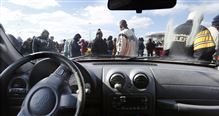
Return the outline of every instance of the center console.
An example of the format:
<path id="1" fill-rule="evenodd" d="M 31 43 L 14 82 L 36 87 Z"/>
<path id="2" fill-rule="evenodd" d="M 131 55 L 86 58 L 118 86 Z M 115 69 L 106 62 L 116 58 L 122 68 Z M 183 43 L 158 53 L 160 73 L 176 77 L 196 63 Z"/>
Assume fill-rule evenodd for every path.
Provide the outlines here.
<path id="1" fill-rule="evenodd" d="M 129 66 L 125 67 L 126 66 L 114 67 L 110 66 L 112 67 L 104 67 L 103 72 L 103 89 L 104 113 L 105 116 L 153 116 L 155 112 L 155 84 L 153 76 L 149 68 L 141 66 L 142 67 L 134 68 L 129 68 Z"/>

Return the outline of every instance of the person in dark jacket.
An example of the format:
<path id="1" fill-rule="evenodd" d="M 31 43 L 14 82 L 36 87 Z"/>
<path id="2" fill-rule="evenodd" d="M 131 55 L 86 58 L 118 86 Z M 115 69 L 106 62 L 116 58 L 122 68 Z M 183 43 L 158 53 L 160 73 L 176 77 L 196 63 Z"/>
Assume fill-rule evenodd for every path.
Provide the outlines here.
<path id="1" fill-rule="evenodd" d="M 100 55 L 106 55 L 107 53 L 107 44 L 106 43 L 102 38 L 103 35 L 100 29 L 97 30 L 99 31 L 97 31 L 95 40 L 93 41 L 92 48 L 91 47 L 92 54 L 96 56 L 97 54 L 97 56 Z"/>
<path id="2" fill-rule="evenodd" d="M 145 46 L 143 42 L 144 42 L 144 39 L 143 38 L 139 38 L 139 43 L 138 47 L 139 45 L 138 52 L 138 56 L 143 56 L 144 52 Z"/>
<path id="3" fill-rule="evenodd" d="M 211 23 L 213 24 L 207 29 L 210 31 L 216 45 L 215 48 L 215 52 L 214 57 L 217 65 L 219 65 L 219 15 L 218 15 L 214 17 Z"/>
<path id="4" fill-rule="evenodd" d="M 114 38 L 113 43 L 113 54 L 111 55 L 115 56 L 117 51 L 116 45 L 117 39 L 118 38 Z"/>
<path id="5" fill-rule="evenodd" d="M 80 34 L 76 34 L 70 44 L 71 44 L 70 51 L 70 57 L 76 57 L 81 55 L 80 48 L 80 46 L 78 42 L 80 41 L 81 35 Z"/>
<path id="6" fill-rule="evenodd" d="M 33 39 L 32 46 L 32 50 L 33 52 L 46 51 L 50 51 L 49 44 L 49 32 L 46 30 L 45 30 L 40 34 L 42 35 L 38 37 L 34 37 Z"/>
<path id="7" fill-rule="evenodd" d="M 153 52 L 155 48 L 155 45 L 151 38 L 150 38 L 147 43 L 146 46 L 148 58 L 149 56 L 153 57 Z"/>
<path id="8" fill-rule="evenodd" d="M 203 18 L 204 17 L 200 12 L 194 11 L 190 13 L 187 20 L 184 24 L 182 24 L 175 28 L 174 33 L 176 36 L 176 41 L 175 39 L 170 49 L 169 54 L 173 56 L 177 57 L 181 59 L 193 58 L 198 59 L 196 60 L 209 61 L 209 62 L 213 59 L 213 55 L 215 51 L 215 44 L 213 39 L 211 35 L 209 30 L 205 27 L 201 25 Z M 183 38 L 183 40 L 179 39 L 182 38 Z"/>
<path id="9" fill-rule="evenodd" d="M 32 53 L 32 40 L 33 39 L 29 38 L 25 41 L 24 42 L 21 48 L 21 52 L 24 56 L 25 55 Z"/>
<path id="10" fill-rule="evenodd" d="M 58 52 L 57 44 L 54 40 L 54 36 L 51 36 L 49 39 L 49 45 L 48 46 L 50 50 L 54 52 Z"/>
<path id="11" fill-rule="evenodd" d="M 114 37 L 110 36 L 109 35 L 107 42 L 107 51 L 109 55 L 112 55 L 113 49 L 113 43 L 112 38 Z"/>
<path id="12" fill-rule="evenodd" d="M 11 34 L 8 34 L 8 37 L 13 46 L 17 49 L 16 50 L 20 52 L 21 51 L 22 43 L 23 42 L 21 42 L 17 39 Z"/>

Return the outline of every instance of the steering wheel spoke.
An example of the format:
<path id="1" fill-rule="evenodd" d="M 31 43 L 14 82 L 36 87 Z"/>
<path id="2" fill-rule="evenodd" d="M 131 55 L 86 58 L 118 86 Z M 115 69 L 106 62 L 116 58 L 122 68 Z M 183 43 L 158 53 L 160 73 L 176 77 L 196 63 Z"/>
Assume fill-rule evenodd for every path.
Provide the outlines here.
<path id="1" fill-rule="evenodd" d="M 77 99 L 78 95 L 76 94 L 63 94 L 61 97 L 59 107 L 62 109 L 66 108 L 70 108 L 74 110 L 77 108 Z"/>

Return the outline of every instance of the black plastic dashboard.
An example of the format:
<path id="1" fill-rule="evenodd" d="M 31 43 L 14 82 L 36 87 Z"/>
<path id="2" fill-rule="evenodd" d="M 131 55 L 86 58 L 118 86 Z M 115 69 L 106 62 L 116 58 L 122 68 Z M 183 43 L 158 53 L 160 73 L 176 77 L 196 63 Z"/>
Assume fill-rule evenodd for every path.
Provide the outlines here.
<path id="1" fill-rule="evenodd" d="M 194 66 L 182 64 L 176 64 L 162 63 L 150 62 L 118 61 L 82 61 L 77 64 L 82 72 L 86 83 L 90 84 L 89 92 L 87 94 L 85 111 L 84 115 L 107 116 L 137 116 L 172 115 L 219 115 L 219 71 L 213 67 Z M 40 73 L 38 71 L 35 75 Z M 16 103 L 17 107 L 20 105 Z M 8 100 L 11 100 L 9 96 Z M 27 78 L 27 82 L 29 82 Z"/>

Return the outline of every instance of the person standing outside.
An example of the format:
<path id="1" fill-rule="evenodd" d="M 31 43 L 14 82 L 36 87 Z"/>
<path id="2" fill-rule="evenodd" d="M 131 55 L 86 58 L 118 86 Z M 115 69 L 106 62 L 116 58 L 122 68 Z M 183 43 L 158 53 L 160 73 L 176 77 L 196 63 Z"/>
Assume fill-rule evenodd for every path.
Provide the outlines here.
<path id="1" fill-rule="evenodd" d="M 49 32 L 46 30 L 44 30 L 39 37 L 34 37 L 33 39 L 32 46 L 32 50 L 33 52 L 46 51 L 50 51 L 49 46 Z"/>
<path id="2" fill-rule="evenodd" d="M 80 42 L 80 48 L 81 46 L 80 52 L 81 50 L 81 55 L 85 55 L 86 52 L 88 48 L 86 47 L 88 46 L 85 40 L 83 38 Z"/>
<path id="3" fill-rule="evenodd" d="M 138 52 L 138 56 L 143 56 L 144 52 L 145 46 L 143 42 L 144 42 L 144 39 L 143 38 L 139 38 L 139 45 Z"/>
<path id="4" fill-rule="evenodd" d="M 107 51 L 109 55 L 112 55 L 113 49 L 113 43 L 112 38 L 114 37 L 110 36 L 109 35 L 107 42 Z"/>
<path id="5" fill-rule="evenodd" d="M 203 22 L 204 16 L 201 11 L 194 11 L 189 14 L 187 19 L 185 23 L 181 24 L 174 29 L 174 39 L 170 47 L 168 55 L 173 58 L 177 58 L 182 60 L 187 59 L 185 60 L 190 59 L 204 61 L 203 63 L 210 63 L 213 58 L 213 54 L 215 53 L 215 44 L 210 32 L 205 26 L 201 25 L 202 20 Z"/>
<path id="6" fill-rule="evenodd" d="M 21 48 L 21 52 L 24 56 L 25 55 L 32 53 L 32 38 L 29 38 L 25 41 L 24 42 Z"/>
<path id="7" fill-rule="evenodd" d="M 219 15 L 218 15 L 214 17 L 212 23 L 212 24 L 208 29 L 210 32 L 214 40 L 215 44 L 216 44 L 215 49 L 216 52 L 214 56 L 217 64 L 219 64 L 219 42 L 218 44 L 219 40 L 218 42 L 219 36 Z"/>
<path id="8" fill-rule="evenodd" d="M 117 46 L 117 54 L 115 55 L 126 56 L 137 56 L 138 48 L 137 38 L 136 37 L 133 31 L 134 30 L 129 29 L 127 24 L 126 20 L 121 20 L 120 23 L 120 32 L 118 37 Z"/>
<path id="9" fill-rule="evenodd" d="M 117 52 L 116 44 L 117 40 L 117 38 L 114 38 L 113 43 L 113 54 L 111 55 L 115 56 Z"/>
<path id="10" fill-rule="evenodd" d="M 146 44 L 147 54 L 148 57 L 151 57 L 149 56 L 153 57 L 153 52 L 155 48 L 155 45 L 151 38 L 150 38 Z"/>
<path id="11" fill-rule="evenodd" d="M 103 55 L 107 55 L 107 46 L 106 42 L 102 39 L 103 35 L 102 31 L 100 30 L 102 29 L 98 29 L 98 31 L 97 31 L 95 40 L 93 42 L 92 46 L 91 51 L 94 56 Z"/>
<path id="12" fill-rule="evenodd" d="M 54 40 L 54 36 L 50 36 L 49 41 L 49 46 L 48 46 L 50 50 L 50 51 L 57 52 L 58 51 L 56 43 Z"/>
<path id="13" fill-rule="evenodd" d="M 81 37 L 81 36 L 79 33 L 75 35 L 73 39 L 70 43 L 71 44 L 70 51 L 70 57 L 76 57 L 81 55 L 80 48 L 80 47 L 79 43 L 78 43 Z"/>

